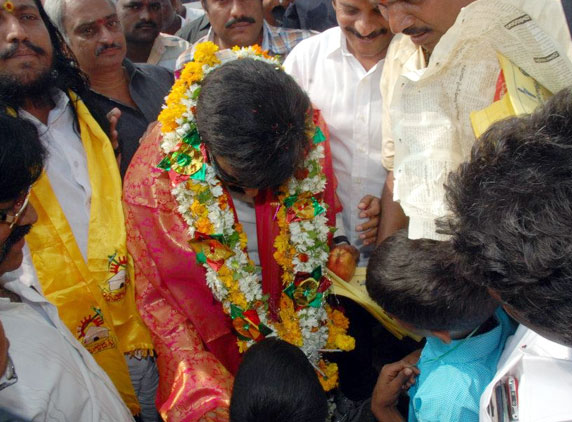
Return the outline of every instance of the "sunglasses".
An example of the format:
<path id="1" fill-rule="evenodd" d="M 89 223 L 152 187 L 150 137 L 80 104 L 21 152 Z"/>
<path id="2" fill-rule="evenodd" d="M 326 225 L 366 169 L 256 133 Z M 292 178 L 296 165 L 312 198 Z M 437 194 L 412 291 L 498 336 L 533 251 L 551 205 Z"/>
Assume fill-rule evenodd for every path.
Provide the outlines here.
<path id="1" fill-rule="evenodd" d="M 0 211 L 0 223 L 9 224 L 9 228 L 12 229 L 17 223 L 26 210 L 28 205 L 31 192 L 31 188 L 28 188 L 26 193 L 21 199 L 17 200 L 12 210 L 8 211 Z"/>

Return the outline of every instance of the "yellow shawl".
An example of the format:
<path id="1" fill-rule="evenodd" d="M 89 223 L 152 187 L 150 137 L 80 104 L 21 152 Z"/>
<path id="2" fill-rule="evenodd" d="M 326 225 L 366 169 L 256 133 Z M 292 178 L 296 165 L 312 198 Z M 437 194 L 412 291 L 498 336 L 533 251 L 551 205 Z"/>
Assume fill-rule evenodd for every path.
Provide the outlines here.
<path id="1" fill-rule="evenodd" d="M 86 263 L 75 240 L 73 233 L 54 193 L 45 172 L 32 190 L 31 201 L 38 214 L 38 220 L 27 237 L 34 265 L 45 295 L 58 309 L 61 318 L 78 340 L 87 348 L 113 381 L 129 408 L 135 414 L 139 412 L 139 407 L 123 354 L 136 352 L 149 353 L 153 348 L 151 338 L 136 309 L 131 258 L 127 255 L 125 225 L 121 199 L 121 183 L 118 168 L 110 141 L 79 98 L 70 91 L 70 99 L 76 110 L 82 141 L 87 157 L 88 169 L 92 191 L 88 243 L 88 258 Z"/>

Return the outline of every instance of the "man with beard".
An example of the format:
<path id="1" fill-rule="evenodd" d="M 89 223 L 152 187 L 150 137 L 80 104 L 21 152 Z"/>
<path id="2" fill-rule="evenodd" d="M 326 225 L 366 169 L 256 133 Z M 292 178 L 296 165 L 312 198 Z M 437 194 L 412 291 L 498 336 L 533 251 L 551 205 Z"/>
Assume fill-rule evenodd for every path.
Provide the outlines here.
<path id="1" fill-rule="evenodd" d="M 0 420 L 65 420 L 98 422 L 133 421 L 129 411 L 123 402 L 112 382 L 86 349 L 78 343 L 59 317 L 57 309 L 28 281 L 35 278 L 35 273 L 21 267 L 24 256 L 24 237 L 37 220 L 36 212 L 30 201 L 30 188 L 42 174 L 46 151 L 39 139 L 36 128 L 28 121 L 0 113 L 0 320 Z"/>
<path id="2" fill-rule="evenodd" d="M 110 376 L 129 408 L 136 414 L 140 409 L 128 368 L 127 361 L 134 372 L 152 371 L 153 362 L 139 358 L 151 355 L 153 347 L 148 330 L 142 323 L 135 307 L 133 286 L 127 274 L 131 270 L 125 242 L 125 226 L 121 201 L 121 180 L 111 143 L 82 100 L 89 92 L 86 78 L 38 0 L 9 0 L 2 3 L 0 10 L 0 97 L 1 108 L 33 122 L 43 142 L 49 153 L 46 169 L 32 190 L 30 201 L 38 212 L 38 221 L 27 238 L 31 253 L 25 254 L 24 266 L 35 268 L 41 287 L 35 284 L 58 309 L 61 318 L 78 340 L 93 354 L 96 360 Z M 138 390 L 141 379 L 133 379 Z"/>
<path id="3" fill-rule="evenodd" d="M 90 77 L 92 96 L 91 100 L 107 113 L 116 108 L 122 112 L 116 127 L 121 155 L 120 170 L 123 177 L 135 152 L 139 145 L 139 140 L 149 124 L 155 121 L 160 111 L 165 97 L 173 84 L 173 73 L 162 67 L 145 64 L 135 64 L 126 58 L 125 38 L 113 3 L 109 0 L 45 0 L 44 6 L 47 14 L 66 38 L 82 69 Z"/>
<path id="4" fill-rule="evenodd" d="M 269 25 L 264 19 L 264 0 L 231 0 L 223 2 L 212 0 L 200 0 L 211 26 L 206 35 L 199 39 L 177 59 L 176 69 L 182 69 L 186 63 L 193 59 L 196 45 L 206 41 L 212 41 L 221 49 L 231 48 L 235 46 L 244 47 L 258 44 L 271 55 L 277 55 L 285 58 L 292 49 L 301 41 L 316 33 L 311 31 L 280 28 Z M 197 23 L 203 20 L 198 18 Z"/>
<path id="5" fill-rule="evenodd" d="M 189 47 L 189 43 L 176 36 L 160 33 L 163 24 L 162 5 L 162 0 L 117 0 L 116 4 L 118 16 L 122 25 L 127 43 L 127 58 L 136 63 L 146 63 L 159 65 L 174 70 L 177 57 Z"/>
<path id="6" fill-rule="evenodd" d="M 410 238 L 444 238 L 436 232 L 435 218 L 448 214 L 443 188 L 447 175 L 468 157 L 475 138 L 470 115 L 489 106 L 501 97 L 504 81 L 498 58 L 499 52 L 550 91 L 556 92 L 572 84 L 572 45 L 560 0 L 388 0 L 370 0 L 378 5 L 396 36 L 389 48 L 381 84 L 384 107 L 382 118 L 383 128 L 383 164 L 389 172 L 382 196 L 382 214 L 378 242 L 399 228 L 408 227 Z"/>

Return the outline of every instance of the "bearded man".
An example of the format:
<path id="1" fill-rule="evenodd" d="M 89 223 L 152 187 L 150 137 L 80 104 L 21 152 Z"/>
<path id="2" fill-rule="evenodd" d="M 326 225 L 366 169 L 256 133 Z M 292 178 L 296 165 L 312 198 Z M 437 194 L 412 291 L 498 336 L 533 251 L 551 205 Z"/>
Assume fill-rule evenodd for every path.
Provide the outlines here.
<path id="1" fill-rule="evenodd" d="M 49 153 L 45 171 L 31 191 L 30 202 L 37 211 L 38 221 L 27 238 L 30 251 L 24 258 L 24 267 L 34 267 L 41 286 L 30 279 L 30 284 L 40 291 L 57 307 L 61 318 L 80 343 L 86 347 L 111 378 L 132 412 L 139 413 L 140 408 L 128 369 L 128 363 L 136 372 L 143 367 L 153 369 L 153 361 L 143 358 L 152 354 L 153 347 L 149 333 L 140 319 L 135 306 L 133 285 L 128 276 L 129 264 L 125 240 L 125 226 L 121 201 L 121 179 L 111 143 L 98 122 L 105 122 L 105 117 L 94 118 L 82 100 L 88 93 L 87 79 L 65 44 L 61 35 L 48 18 L 39 0 L 8 0 L 0 3 L 0 106 L 33 123 Z"/>
<path id="2" fill-rule="evenodd" d="M 161 415 L 170 421 L 227 421 L 232 379 L 240 360 L 240 352 L 268 335 L 275 335 L 301 347 L 321 375 L 324 388 L 332 388 L 337 382 L 336 368 L 321 358 L 321 349 L 353 349 L 353 340 L 344 334 L 345 317 L 327 306 L 325 300 L 331 283 L 324 277 L 337 206 L 327 131 L 318 114 L 312 111 L 308 97 L 291 77 L 282 72 L 276 60 L 256 49 L 226 50 L 213 54 L 217 49 L 213 43 L 198 45 L 194 61 L 186 66 L 168 98 L 158 126 L 143 140 L 127 174 L 124 187 L 129 249 L 135 260 L 137 299 L 142 316 L 152 332 L 158 353 L 160 380 L 158 405 Z"/>

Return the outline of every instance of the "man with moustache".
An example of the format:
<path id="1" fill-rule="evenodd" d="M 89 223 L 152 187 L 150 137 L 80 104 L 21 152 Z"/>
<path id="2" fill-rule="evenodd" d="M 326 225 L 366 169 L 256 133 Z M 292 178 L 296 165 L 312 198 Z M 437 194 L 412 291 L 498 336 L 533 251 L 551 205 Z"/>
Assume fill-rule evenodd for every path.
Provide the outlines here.
<path id="1" fill-rule="evenodd" d="M 45 171 L 32 189 L 30 200 L 38 214 L 38 221 L 27 238 L 30 252 L 25 254 L 24 267 L 35 270 L 38 282 L 28 279 L 28 284 L 33 285 L 58 307 L 60 316 L 69 329 L 109 375 L 132 413 L 139 413 L 140 409 L 134 386 L 139 390 L 140 379 L 130 379 L 128 363 L 134 372 L 153 369 L 152 362 L 140 358 L 152 354 L 153 347 L 149 332 L 140 319 L 135 306 L 133 285 L 128 275 L 131 267 L 127 253 L 125 227 L 121 198 L 121 181 L 111 142 L 90 112 L 97 112 L 97 107 L 88 108 L 81 98 L 89 98 L 88 78 L 82 73 L 60 34 L 48 18 L 39 0 L 11 0 L 0 2 L 0 108 L 32 122 L 49 154 Z"/>
<path id="2" fill-rule="evenodd" d="M 113 3 L 109 0 L 45 0 L 44 6 L 48 15 L 67 39 L 70 47 L 77 58 L 81 68 L 90 78 L 92 95 L 91 100 L 107 113 L 117 107 L 121 113 L 116 127 L 121 155 L 120 170 L 123 177 L 139 144 L 139 140 L 149 124 L 155 121 L 161 109 L 164 99 L 173 83 L 173 73 L 163 67 L 145 64 L 135 64 L 126 58 L 125 38 Z"/>
<path id="3" fill-rule="evenodd" d="M 160 65 L 170 70 L 174 70 L 177 57 L 190 46 L 187 41 L 175 36 L 161 33 L 163 23 L 162 0 L 116 0 L 117 12 L 127 43 L 127 56 L 133 63 L 144 63 Z"/>
<path id="4" fill-rule="evenodd" d="M 277 55 L 285 58 L 292 49 L 301 41 L 316 33 L 312 31 L 288 29 L 270 26 L 264 19 L 264 8 L 263 0 L 231 0 L 223 2 L 212 0 L 200 0 L 211 26 L 206 35 L 199 39 L 177 59 L 176 69 L 181 70 L 186 63 L 192 60 L 194 55 L 194 47 L 201 42 L 210 41 L 215 43 L 221 49 L 231 48 L 235 46 L 243 47 L 258 44 L 271 55 Z"/>
<path id="5" fill-rule="evenodd" d="M 383 164 L 389 172 L 382 196 L 382 217 L 377 241 L 382 240 L 398 229 L 409 225 L 409 237 L 443 238 L 435 230 L 435 218 L 447 214 L 443 185 L 448 174 L 467 158 L 475 138 L 470 118 L 471 113 L 485 108 L 501 97 L 496 85 L 501 86 L 500 67 L 497 52 L 501 53 L 553 93 L 572 84 L 572 46 L 560 0 L 415 0 L 372 0 L 380 9 L 396 36 L 388 51 L 381 87 L 384 104 L 382 117 L 383 129 Z M 543 63 L 544 75 L 532 69 Z M 520 36 L 523 30 L 535 35 Z"/>
<path id="6" fill-rule="evenodd" d="M 47 153 L 33 124 L 23 119 L 10 116 L 2 112 L 0 118 L 0 321 L 0 421 L 52 420 L 125 422 L 134 421 L 111 380 L 89 353 L 75 338 L 59 317 L 56 307 L 46 300 L 37 288 L 37 282 L 28 283 L 36 277 L 33 269 L 21 267 L 24 255 L 24 237 L 37 220 L 37 214 L 30 202 L 30 188 L 41 176 Z"/>

